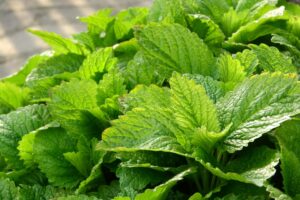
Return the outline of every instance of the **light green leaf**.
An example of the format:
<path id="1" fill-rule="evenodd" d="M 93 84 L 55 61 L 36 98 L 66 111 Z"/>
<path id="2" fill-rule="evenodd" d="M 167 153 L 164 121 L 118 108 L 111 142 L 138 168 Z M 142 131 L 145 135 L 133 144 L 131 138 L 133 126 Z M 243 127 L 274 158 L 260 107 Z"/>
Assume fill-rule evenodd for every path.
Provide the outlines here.
<path id="1" fill-rule="evenodd" d="M 269 196 L 274 199 L 277 200 L 292 200 L 292 198 L 285 194 L 281 191 L 271 185 L 267 185 L 266 189 L 269 193 Z"/>
<path id="2" fill-rule="evenodd" d="M 251 75 L 255 72 L 257 67 L 259 63 L 259 61 L 256 54 L 252 51 L 248 49 L 245 50 L 241 52 L 238 52 L 236 55 L 236 59 L 238 59 L 243 67 L 244 67 L 244 70 L 247 74 L 247 76 Z"/>
<path id="3" fill-rule="evenodd" d="M 200 13 L 208 16 L 213 20 L 218 23 L 221 21 L 224 14 L 225 13 L 229 10 L 229 6 L 226 1 L 212 0 L 204 0 L 202 1 L 196 1 L 197 7 L 197 13 Z"/>
<path id="4" fill-rule="evenodd" d="M 99 105 L 104 104 L 106 99 L 109 98 L 113 98 L 111 97 L 122 95 L 126 93 L 127 92 L 124 83 L 124 78 L 123 78 L 121 73 L 120 73 L 118 68 L 113 68 L 106 74 L 105 74 L 99 84 L 97 98 L 98 96 L 98 103 Z"/>
<path id="5" fill-rule="evenodd" d="M 144 57 L 146 56 L 141 52 L 139 51 L 134 57 L 131 61 L 129 61 L 124 73 L 124 77 L 126 81 L 127 85 L 130 89 L 133 89 L 136 85 L 141 84 L 148 85 L 153 84 L 162 85 L 164 79 L 163 75 L 158 73 L 155 66 L 157 65 L 155 60 Z"/>
<path id="6" fill-rule="evenodd" d="M 128 39 L 132 37 L 133 37 L 133 26 L 145 24 L 147 15 L 148 13 L 148 9 L 146 8 L 141 8 L 135 7 L 137 8 L 129 8 L 125 10 L 119 12 L 115 17 L 114 30 L 116 37 L 116 39 L 121 40 Z"/>
<path id="7" fill-rule="evenodd" d="M 29 75 L 32 70 L 36 68 L 39 64 L 40 63 L 45 60 L 49 56 L 46 54 L 37 54 L 39 55 L 35 55 L 29 58 L 26 62 L 18 72 L 2 79 L 5 82 L 9 82 L 20 86 L 24 84 L 27 76 Z"/>
<path id="8" fill-rule="evenodd" d="M 25 85 L 31 89 L 31 96 L 35 99 L 41 99 L 49 97 L 49 89 L 55 86 L 60 84 L 63 80 L 70 80 L 70 78 L 77 77 L 75 73 L 81 65 L 84 58 L 83 56 L 72 54 L 65 54 L 61 55 L 53 56 L 40 62 L 37 68 L 33 69 L 26 79 Z"/>
<path id="9" fill-rule="evenodd" d="M 223 54 L 219 57 L 217 66 L 218 66 L 219 77 L 220 81 L 224 82 L 225 83 L 225 87 L 227 91 L 233 90 L 235 86 L 241 82 L 246 78 L 246 74 L 243 67 L 238 59 L 234 59 L 231 55 L 227 54 Z"/>
<path id="10" fill-rule="evenodd" d="M 250 22 L 243 26 L 242 26 L 234 33 L 232 35 L 228 40 L 230 42 L 242 43 L 246 43 L 254 40 L 262 36 L 268 35 L 269 34 L 278 32 L 280 30 L 279 27 L 284 27 L 287 20 L 287 18 L 284 14 L 284 7 L 279 7 L 266 13 L 258 19 Z"/>
<path id="11" fill-rule="evenodd" d="M 222 146 L 227 152 L 234 152 L 240 150 L 251 142 L 260 137 L 264 134 L 277 127 L 285 121 L 289 120 L 291 116 L 295 115 L 300 113 L 299 95 L 289 95 L 289 91 L 298 84 L 295 75 L 285 75 L 278 73 L 268 74 L 270 73 L 264 73 L 266 74 L 257 75 L 247 79 L 243 82 L 231 92 L 229 93 L 217 103 L 218 116 L 223 128 L 231 123 L 233 124 Z"/>
<path id="12" fill-rule="evenodd" d="M 300 175 L 299 170 L 300 164 L 300 152 L 298 146 L 300 139 L 300 124 L 298 120 L 293 120 L 285 123 L 280 127 L 276 131 L 276 136 L 279 141 L 280 146 L 281 150 L 281 170 L 283 177 L 283 181 L 285 192 L 292 197 L 298 194 L 300 194 L 300 190 L 297 184 L 300 184 Z"/>
<path id="13" fill-rule="evenodd" d="M 146 55 L 160 62 L 161 65 L 156 66 L 160 68 L 158 72 L 166 73 L 170 76 L 172 71 L 177 71 L 181 73 L 186 73 L 208 75 L 214 75 L 216 69 L 214 68 L 215 60 L 212 53 L 205 44 L 195 33 L 191 33 L 188 29 L 177 24 L 152 24 L 141 30 L 138 30 L 136 34 L 139 43 L 143 51 Z"/>
<path id="14" fill-rule="evenodd" d="M 18 155 L 19 152 L 17 148 L 19 142 L 23 136 L 49 123 L 51 119 L 50 115 L 46 106 L 42 105 L 32 105 L 17 110 L 10 113 L 6 115 L 0 115 L 0 154 L 6 158 L 6 162 L 12 167 L 17 168 L 23 168 L 23 163 L 20 159 Z"/>
<path id="15" fill-rule="evenodd" d="M 219 47 L 225 39 L 225 36 L 218 24 L 217 24 L 211 19 L 207 16 L 199 14 L 194 14 L 192 15 L 188 15 L 188 22 L 191 29 L 194 32 L 209 46 L 215 46 Z"/>
<path id="16" fill-rule="evenodd" d="M 79 17 L 80 21 L 86 23 L 88 27 L 88 31 L 91 33 L 99 35 L 101 32 L 106 30 L 109 23 L 111 23 L 114 18 L 110 16 L 112 11 L 110 10 L 112 9 L 102 9 L 93 14 L 86 17 Z"/>
<path id="17" fill-rule="evenodd" d="M 170 94 L 170 90 L 167 88 L 159 87 L 155 85 L 146 86 L 144 85 L 139 85 L 129 92 L 131 93 L 123 97 L 121 104 L 125 112 L 132 110 L 133 108 L 142 107 L 151 107 L 149 106 L 158 107 L 163 107 L 167 108 L 170 104 L 171 103 Z"/>
<path id="18" fill-rule="evenodd" d="M 71 134 L 80 135 L 80 136 L 84 135 L 85 137 L 92 138 L 93 136 L 97 137 L 101 131 L 102 126 L 101 121 L 103 118 L 102 113 L 98 107 L 97 102 L 97 92 L 98 86 L 95 81 L 89 80 L 82 80 L 80 81 L 75 79 L 67 83 L 64 83 L 52 89 L 51 101 L 49 103 L 49 108 L 51 113 L 60 124 Z"/>
<path id="19" fill-rule="evenodd" d="M 208 131 L 216 131 L 216 132 L 220 130 L 219 123 L 217 117 L 216 109 L 213 103 L 206 94 L 204 89 L 201 85 L 197 85 L 194 81 L 180 75 L 176 73 L 177 74 L 173 74 L 172 78 L 170 79 L 171 93 L 172 94 L 171 101 L 176 122 L 183 128 L 194 130 L 193 129 L 199 127 L 206 127 Z"/>
<path id="20" fill-rule="evenodd" d="M 33 34 L 39 37 L 45 42 L 58 54 L 65 54 L 69 53 L 80 54 L 80 55 L 84 54 L 84 50 L 83 47 L 71 40 L 72 39 L 65 38 L 53 32 L 40 31 L 38 30 L 29 29 L 28 31 Z"/>
<path id="21" fill-rule="evenodd" d="M 152 5 L 152 6 L 149 11 L 148 20 L 150 22 L 159 22 L 176 23 L 180 24 L 184 26 L 186 25 L 184 9 L 182 5 L 180 0 L 155 0 Z"/>
<path id="22" fill-rule="evenodd" d="M 0 179 L 0 199 L 7 200 L 13 200 L 17 199 L 18 195 L 18 190 L 13 181 L 11 181 L 8 179 Z"/>
<path id="23" fill-rule="evenodd" d="M 86 59 L 83 61 L 82 65 L 79 70 L 79 72 L 81 76 L 81 78 L 86 79 L 93 79 L 98 82 L 102 77 L 105 72 L 112 68 L 116 65 L 117 59 L 113 57 L 113 52 L 111 47 L 107 48 L 100 49 L 88 55 Z"/>
<path id="24" fill-rule="evenodd" d="M 216 166 L 215 161 L 210 158 L 201 150 L 195 151 L 194 155 L 195 159 L 203 165 L 207 169 L 212 173 L 217 176 L 226 180 L 233 180 L 245 183 L 251 183 L 260 187 L 263 186 L 264 182 L 276 173 L 275 167 L 279 162 L 279 154 L 277 151 L 264 146 L 259 147 L 254 147 L 246 149 L 242 151 L 240 156 L 232 160 L 225 166 Z"/>
<path id="25" fill-rule="evenodd" d="M 295 73 L 297 72 L 296 68 L 292 63 L 292 59 L 282 54 L 278 49 L 274 47 L 270 47 L 264 44 L 260 44 L 259 46 L 255 45 L 250 45 L 251 48 L 256 55 L 259 61 L 259 66 L 265 70 L 266 71 L 274 72 L 275 71 L 279 71 L 285 73 Z"/>
<path id="26" fill-rule="evenodd" d="M 174 133 L 181 135 L 184 134 L 178 129 L 177 124 L 173 121 L 169 121 L 172 117 L 172 111 L 167 109 L 157 108 L 150 109 L 152 108 L 135 108 L 119 118 L 119 119 L 112 121 L 112 127 L 105 130 L 102 134 L 102 140 L 100 144 L 100 148 L 107 150 L 119 152 L 126 151 L 132 151 L 145 150 L 154 151 L 173 152 L 179 154 L 184 154 L 185 151 L 183 149 L 177 141 Z"/>
<path id="27" fill-rule="evenodd" d="M 198 84 L 203 86 L 206 92 L 206 93 L 214 103 L 225 94 L 225 88 L 223 83 L 219 81 L 214 80 L 212 77 L 208 76 L 204 76 L 196 74 L 185 74 L 182 76 L 185 76 L 193 80 Z"/>
<path id="28" fill-rule="evenodd" d="M 25 105 L 27 103 L 28 99 L 29 90 L 26 88 L 22 88 L 14 84 L 7 82 L 0 82 L 0 106 L 1 106 L 0 110 L 0 114 L 4 113 L 8 113 L 9 111 L 14 110 Z"/>
<path id="29" fill-rule="evenodd" d="M 20 140 L 19 145 L 18 147 L 20 159 L 23 160 L 26 167 L 30 167 L 30 166 L 34 165 L 33 150 L 33 145 L 35 136 L 35 132 L 32 132 L 28 134 L 23 136 L 21 142 Z"/>
<path id="30" fill-rule="evenodd" d="M 49 128 L 49 129 L 38 131 L 35 137 L 34 142 L 33 148 L 34 158 L 42 172 L 45 173 L 50 183 L 56 186 L 68 188 L 72 188 L 78 185 L 78 183 L 84 178 L 75 167 L 69 162 L 64 158 L 64 153 L 74 151 L 76 146 L 76 142 L 61 128 Z"/>

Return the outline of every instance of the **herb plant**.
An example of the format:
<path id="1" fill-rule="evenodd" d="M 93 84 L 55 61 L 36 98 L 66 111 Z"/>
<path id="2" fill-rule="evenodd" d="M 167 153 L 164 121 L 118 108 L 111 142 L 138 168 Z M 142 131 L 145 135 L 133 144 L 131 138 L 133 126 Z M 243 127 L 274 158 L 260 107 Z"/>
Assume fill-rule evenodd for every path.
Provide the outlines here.
<path id="1" fill-rule="evenodd" d="M 113 15 L 110 9 L 105 9 L 86 17 L 81 17 L 80 21 L 87 24 L 87 31 L 76 34 L 68 39 L 54 33 L 35 30 L 28 30 L 49 44 L 52 50 L 32 56 L 19 72 L 0 81 L 0 199 L 11 200 L 34 200 L 47 199 L 70 200 L 166 200 L 187 199 L 191 200 L 214 199 L 300 199 L 300 85 L 299 81 L 300 57 L 300 5 L 274 0 L 155 0 L 151 8 L 130 8 Z"/>

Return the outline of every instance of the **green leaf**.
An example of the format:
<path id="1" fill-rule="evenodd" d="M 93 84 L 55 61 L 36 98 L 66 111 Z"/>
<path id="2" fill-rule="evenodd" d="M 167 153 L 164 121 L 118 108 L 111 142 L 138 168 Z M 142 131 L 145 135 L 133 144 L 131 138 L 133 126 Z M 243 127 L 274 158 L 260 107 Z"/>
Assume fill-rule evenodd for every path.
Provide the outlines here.
<path id="1" fill-rule="evenodd" d="M 132 89 L 139 84 L 149 85 L 152 84 L 162 85 L 164 78 L 161 73 L 160 75 L 155 67 L 156 65 L 156 61 L 152 59 L 146 58 L 144 54 L 143 53 L 139 51 L 134 57 L 133 59 L 129 61 L 124 73 L 124 77 L 126 81 L 127 85 L 128 88 Z"/>
<path id="2" fill-rule="evenodd" d="M 125 112 L 132 110 L 133 108 L 142 107 L 146 107 L 150 106 L 157 107 L 165 107 L 165 108 L 169 106 L 171 102 L 170 99 L 170 93 L 169 89 L 165 88 L 162 88 L 155 85 L 146 86 L 144 85 L 139 85 L 129 92 L 131 93 L 123 97 L 121 104 Z"/>
<path id="3" fill-rule="evenodd" d="M 212 0 L 204 0 L 202 1 L 196 1 L 197 7 L 197 13 L 200 13 L 209 16 L 210 18 L 218 23 L 222 20 L 223 14 L 227 12 L 229 10 L 229 6 L 226 1 Z"/>
<path id="4" fill-rule="evenodd" d="M 72 54 L 61 55 L 53 56 L 40 62 L 37 68 L 31 71 L 26 80 L 25 85 L 31 89 L 31 96 L 35 99 L 41 99 L 49 97 L 49 92 L 50 88 L 60 84 L 63 80 L 71 80 L 69 79 L 77 76 L 74 74 L 80 67 L 84 58 L 83 56 Z"/>
<path id="5" fill-rule="evenodd" d="M 297 72 L 296 68 L 292 63 L 292 59 L 282 54 L 278 49 L 274 47 L 270 47 L 264 44 L 260 44 L 259 46 L 255 45 L 250 45 L 251 48 L 256 55 L 259 61 L 259 66 L 266 71 L 274 72 L 275 71 L 279 71 L 285 73 L 295 73 Z"/>
<path id="6" fill-rule="evenodd" d="M 294 120 L 283 123 L 283 125 L 276 130 L 276 137 L 279 142 L 281 150 L 281 172 L 282 172 L 284 188 L 286 193 L 292 197 L 293 197 L 300 193 L 300 189 L 297 185 L 300 181 L 300 174 L 298 170 L 300 166 L 300 152 L 298 146 L 300 139 L 300 124 L 298 120 Z"/>
<path id="7" fill-rule="evenodd" d="M 102 113 L 98 107 L 97 102 L 97 92 L 98 86 L 95 81 L 89 80 L 82 80 L 80 81 L 75 79 L 67 83 L 64 83 L 52 89 L 51 101 L 49 103 L 49 108 L 51 113 L 60 124 L 71 134 L 80 135 L 80 136 L 84 135 L 85 137 L 92 138 L 93 136 L 97 137 L 102 126 L 101 121 L 103 118 Z"/>
<path id="8" fill-rule="evenodd" d="M 26 88 L 22 88 L 14 84 L 7 82 L 0 82 L 0 103 L 1 107 L 0 110 L 0 114 L 10 112 L 8 111 L 14 110 L 25 105 L 27 103 L 28 99 L 29 90 Z"/>
<path id="9" fill-rule="evenodd" d="M 72 188 L 78 185 L 78 183 L 84 178 L 75 167 L 69 162 L 64 158 L 64 153 L 71 152 L 75 150 L 76 143 L 63 129 L 59 128 L 49 128 L 49 129 L 38 131 L 35 137 L 34 142 L 33 148 L 34 158 L 42 172 L 45 173 L 50 183 L 56 186 L 68 188 Z"/>
<path id="10" fill-rule="evenodd" d="M 149 22 L 159 22 L 176 23 L 180 24 L 184 26 L 186 25 L 184 9 L 182 5 L 180 0 L 155 0 L 152 5 L 149 12 L 148 19 Z"/>
<path id="11" fill-rule="evenodd" d="M 110 200 L 115 199 L 113 198 L 119 196 L 119 195 L 121 191 L 120 190 L 120 186 L 118 181 L 113 181 L 109 184 L 111 185 L 102 185 L 99 187 L 97 195 L 100 199 L 105 200 Z"/>
<path id="12" fill-rule="evenodd" d="M 245 50 L 241 52 L 238 52 L 236 55 L 236 59 L 238 59 L 243 67 L 244 67 L 244 70 L 247 74 L 247 76 L 251 75 L 255 72 L 257 67 L 259 63 L 259 61 L 256 54 L 252 51 L 248 49 Z"/>
<path id="13" fill-rule="evenodd" d="M 40 63 L 44 61 L 49 56 L 45 53 L 43 54 L 41 54 L 35 55 L 29 58 L 19 71 L 16 73 L 3 79 L 1 79 L 5 82 L 9 82 L 20 86 L 24 84 L 27 76 L 29 75 L 32 70 L 36 68 L 39 64 Z"/>
<path id="14" fill-rule="evenodd" d="M 159 183 L 164 180 L 168 177 L 166 173 L 161 172 L 153 170 L 154 169 L 141 168 L 137 168 L 119 167 L 116 173 L 117 177 L 119 177 L 121 190 L 123 194 L 124 195 L 129 196 L 133 199 L 137 193 L 142 191 L 146 186 L 151 185 L 149 184 L 154 185 Z"/>
<path id="15" fill-rule="evenodd" d="M 20 140 L 19 145 L 18 147 L 20 159 L 24 161 L 25 166 L 28 167 L 32 166 L 34 164 L 33 151 L 33 145 L 35 136 L 35 132 L 32 132 L 28 134 L 23 136 L 21 142 Z"/>
<path id="16" fill-rule="evenodd" d="M 225 166 L 218 166 L 213 159 L 207 157 L 204 152 L 199 149 L 198 151 L 195 151 L 194 155 L 195 159 L 203 165 L 207 169 L 212 173 L 220 178 L 227 180 L 233 180 L 245 183 L 251 183 L 260 187 L 263 186 L 264 182 L 276 173 L 275 167 L 279 162 L 279 155 L 277 151 L 264 146 L 256 147 L 248 148 L 241 152 L 236 158 L 232 160 Z"/>
<path id="17" fill-rule="evenodd" d="M 177 24 L 151 24 L 142 30 L 138 30 L 136 34 L 139 43 L 144 53 L 154 59 L 155 59 L 162 64 L 157 66 L 160 67 L 159 72 L 166 73 L 170 76 L 172 71 L 177 71 L 181 73 L 186 73 L 208 75 L 213 75 L 216 71 L 214 67 L 215 60 L 212 53 L 205 44 L 195 33 L 191 33 L 188 29 Z"/>
<path id="18" fill-rule="evenodd" d="M 225 83 L 225 87 L 227 91 L 233 90 L 235 86 L 241 82 L 246 78 L 246 74 L 243 67 L 238 59 L 236 59 L 232 58 L 232 56 L 228 54 L 223 54 L 219 57 L 218 62 L 218 69 L 220 82 L 221 81 Z"/>
<path id="19" fill-rule="evenodd" d="M 19 152 L 17 148 L 19 142 L 23 136 L 49 123 L 51 119 L 50 115 L 46 106 L 42 105 L 33 105 L 21 108 L 6 115 L 0 115 L 0 154 L 6 158 L 6 162 L 12 167 L 17 168 L 23 168 L 23 163 L 20 159 L 18 155 Z"/>
<path id="20" fill-rule="evenodd" d="M 195 169 L 194 168 L 190 168 L 178 174 L 171 179 L 164 183 L 158 186 L 153 189 L 146 189 L 144 193 L 138 194 L 135 199 L 136 200 L 142 200 L 151 199 L 160 200 L 164 200 L 166 199 L 168 194 L 171 189 L 178 181 L 182 180 L 185 176 L 195 173 Z"/>
<path id="21" fill-rule="evenodd" d="M 99 105 L 104 104 L 106 99 L 109 98 L 111 98 L 117 95 L 117 96 L 125 94 L 127 92 L 124 83 L 124 79 L 118 68 L 113 68 L 106 74 L 105 74 L 99 84 L 97 98 L 98 96 L 98 103 Z"/>
<path id="22" fill-rule="evenodd" d="M 57 198 L 57 200 L 99 200 L 99 199 L 93 196 L 89 196 L 81 194 L 82 195 L 71 195 Z"/>
<path id="23" fill-rule="evenodd" d="M 84 61 L 83 61 L 82 65 L 79 70 L 79 72 L 81 76 L 81 78 L 86 79 L 93 79 L 97 82 L 101 79 L 103 74 L 107 71 L 112 68 L 116 65 L 117 59 L 113 57 L 113 53 L 112 48 L 104 48 L 96 51 L 91 54 L 90 53 Z"/>
<path id="24" fill-rule="evenodd" d="M 194 81 L 182 76 L 178 74 L 174 74 L 170 80 L 171 92 L 172 96 L 171 101 L 176 122 L 182 127 L 188 129 L 193 129 L 197 127 L 206 127 L 210 131 L 220 131 L 219 123 L 217 117 L 216 109 L 213 103 L 206 94 L 204 89 L 201 85 L 197 85 Z"/>
<path id="25" fill-rule="evenodd" d="M 234 196 L 238 199 L 242 200 L 243 199 L 249 199 L 264 200 L 268 198 L 268 193 L 267 193 L 265 188 L 264 187 L 260 187 L 250 184 L 243 183 L 235 181 L 230 181 L 225 185 L 224 185 L 218 193 L 213 194 L 213 196 L 218 196 L 218 199 L 230 199 L 230 196 Z"/>
<path id="26" fill-rule="evenodd" d="M 184 154 L 185 151 L 183 149 L 178 143 L 174 134 L 175 133 L 181 135 L 183 135 L 178 128 L 176 123 L 174 121 L 170 121 L 170 118 L 172 118 L 172 111 L 167 109 L 157 108 L 150 109 L 140 108 L 135 108 L 119 118 L 119 119 L 112 121 L 112 127 L 105 130 L 102 134 L 102 140 L 100 144 L 100 148 L 106 150 L 119 152 L 120 151 L 136 151 L 141 150 L 170 152 L 179 154 Z"/>
<path id="27" fill-rule="evenodd" d="M 63 190 L 60 190 L 49 185 L 45 187 L 43 187 L 39 185 L 27 186 L 29 185 L 22 185 L 18 188 L 19 190 L 19 196 L 18 200 L 32 200 L 49 199 L 53 199 L 61 195 L 67 194 L 68 193 Z"/>
<path id="28" fill-rule="evenodd" d="M 218 24 L 217 24 L 211 19 L 207 16 L 199 14 L 195 14 L 191 15 L 188 15 L 188 20 L 190 28 L 193 32 L 197 33 L 197 34 L 208 46 L 212 47 L 216 46 L 219 47 L 225 39 L 225 36 Z"/>
<path id="29" fill-rule="evenodd" d="M 51 32 L 42 31 L 30 29 L 28 31 L 33 34 L 39 37 L 51 47 L 55 52 L 55 53 L 60 54 L 74 53 L 75 54 L 84 54 L 84 49 L 78 44 L 77 44 L 70 39 L 66 38 L 64 38 L 61 36 L 55 33 Z"/>
<path id="30" fill-rule="evenodd" d="M 222 82 L 214 80 L 214 79 L 209 76 L 204 76 L 196 74 L 185 74 L 182 76 L 185 76 L 193 80 L 198 84 L 203 86 L 206 92 L 206 93 L 214 103 L 223 96 L 225 95 L 225 88 Z"/>
<path id="31" fill-rule="evenodd" d="M 13 200 L 17 199 L 18 195 L 18 190 L 13 181 L 11 181 L 8 179 L 0 179 L 0 199 L 7 200 Z"/>
<path id="32" fill-rule="evenodd" d="M 102 9 L 93 14 L 86 17 L 79 17 L 80 21 L 86 23 L 88 27 L 88 31 L 91 33 L 99 35 L 101 32 L 106 30 L 108 25 L 113 19 L 114 18 L 110 16 L 112 11 L 110 10 L 112 9 Z"/>
<path id="33" fill-rule="evenodd" d="M 116 43 L 116 37 L 114 31 L 114 17 L 111 16 L 112 9 L 102 9 L 93 14 L 86 17 L 82 17 L 81 16 L 80 21 L 86 23 L 88 29 L 88 33 L 92 39 L 95 46 L 98 47 L 104 47 L 111 46 Z"/>
<path id="34" fill-rule="evenodd" d="M 140 8 L 136 7 L 138 8 L 129 8 L 125 10 L 119 12 L 115 17 L 114 30 L 116 37 L 116 39 L 121 40 L 128 39 L 132 37 L 133 37 L 133 30 L 134 26 L 145 24 L 147 15 L 148 13 L 148 9 L 146 8 Z"/>
<path id="35" fill-rule="evenodd" d="M 269 196 L 272 198 L 278 200 L 276 199 L 281 200 L 292 200 L 292 198 L 282 192 L 276 188 L 271 185 L 267 185 L 266 190 L 269 192 Z"/>
<path id="36" fill-rule="evenodd" d="M 278 73 L 269 74 L 269 73 L 254 76 L 244 81 L 237 87 L 233 91 L 229 93 L 217 103 L 218 116 L 223 128 L 231 123 L 233 124 L 222 146 L 227 152 L 234 152 L 240 150 L 251 142 L 260 137 L 264 134 L 277 127 L 285 121 L 289 120 L 291 116 L 299 114 L 300 110 L 299 99 L 299 95 L 289 95 L 289 91 L 296 86 L 297 82 L 294 75 L 285 75 Z"/>
<path id="37" fill-rule="evenodd" d="M 234 33 L 232 35 L 228 40 L 230 42 L 242 43 L 246 43 L 254 40 L 262 36 L 269 35 L 267 34 L 275 33 L 279 31 L 281 27 L 285 27 L 287 19 L 287 18 L 284 14 L 284 7 L 279 7 L 266 13 L 258 19 L 250 22 L 243 26 L 242 26 Z"/>

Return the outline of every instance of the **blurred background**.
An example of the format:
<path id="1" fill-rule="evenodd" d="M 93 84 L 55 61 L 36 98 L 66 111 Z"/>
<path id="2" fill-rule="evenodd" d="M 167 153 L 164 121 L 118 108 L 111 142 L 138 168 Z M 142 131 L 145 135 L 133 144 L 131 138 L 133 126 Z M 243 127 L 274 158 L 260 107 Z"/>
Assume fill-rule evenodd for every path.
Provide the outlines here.
<path id="1" fill-rule="evenodd" d="M 76 19 L 77 16 L 87 16 L 102 8 L 112 8 L 115 12 L 131 6 L 150 6 L 152 1 L 153 0 L 0 0 L 0 77 L 6 76 L 15 72 L 23 65 L 27 58 L 36 53 L 42 52 L 48 48 L 46 44 L 42 42 L 39 38 L 33 36 L 26 32 L 26 28 L 31 28 L 44 30 L 58 33 L 66 37 L 68 37 L 75 33 L 85 30 L 85 25 Z"/>

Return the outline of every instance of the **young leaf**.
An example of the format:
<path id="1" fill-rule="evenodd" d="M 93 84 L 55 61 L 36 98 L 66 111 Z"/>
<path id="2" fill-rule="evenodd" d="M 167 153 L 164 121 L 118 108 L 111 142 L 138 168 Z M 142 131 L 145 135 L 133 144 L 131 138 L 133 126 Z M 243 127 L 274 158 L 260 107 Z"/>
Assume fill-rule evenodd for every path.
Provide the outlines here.
<path id="1" fill-rule="evenodd" d="M 104 48 L 98 50 L 87 56 L 79 70 L 79 72 L 81 76 L 81 78 L 86 79 L 93 79 L 97 82 L 101 79 L 103 74 L 116 65 L 117 59 L 113 57 L 113 53 L 112 48 Z"/>
<path id="2" fill-rule="evenodd" d="M 117 40 L 120 40 L 129 39 L 133 37 L 133 27 L 139 25 L 145 24 L 147 15 L 148 13 L 148 9 L 146 8 L 129 8 L 126 10 L 124 10 L 118 13 L 115 17 L 114 30 L 116 37 Z"/>
<path id="3" fill-rule="evenodd" d="M 209 75 L 213 76 L 216 70 L 214 69 L 215 60 L 212 53 L 201 39 L 195 34 L 190 32 L 188 29 L 177 24 L 151 24 L 146 27 L 142 30 L 138 30 L 136 34 L 139 43 L 144 53 L 152 58 L 157 60 L 161 63 L 161 67 L 160 71 L 165 72 L 167 69 L 168 73 L 166 74 L 171 75 L 171 71 L 177 71 L 181 73 L 187 73 L 196 74 Z"/>
<path id="4" fill-rule="evenodd" d="M 217 118 L 216 109 L 212 101 L 208 97 L 205 92 L 205 89 L 201 85 L 197 85 L 194 81 L 181 76 L 178 74 L 174 74 L 170 80 L 171 91 L 172 97 L 172 105 L 175 118 L 176 122 L 181 126 L 187 129 L 192 129 L 200 127 L 206 127 L 210 131 L 220 131 L 219 123 Z"/>
<path id="5" fill-rule="evenodd" d="M 217 66 L 218 66 L 219 77 L 220 81 L 224 82 L 225 83 L 225 87 L 227 91 L 233 90 L 235 86 L 241 82 L 246 78 L 246 74 L 243 67 L 238 59 L 236 59 L 232 58 L 232 56 L 227 54 L 223 54 L 219 57 Z"/>
<path id="6" fill-rule="evenodd" d="M 231 92 L 229 93 L 217 103 L 218 116 L 223 128 L 231 123 L 233 123 L 229 134 L 224 141 L 223 148 L 230 152 L 234 152 L 240 150 L 251 142 L 260 137 L 265 133 L 277 127 L 285 121 L 289 120 L 292 115 L 300 114 L 299 95 L 289 95 L 289 91 L 296 86 L 297 82 L 294 75 L 285 75 L 278 73 L 269 74 L 267 73 L 251 77 L 246 80 Z"/>

